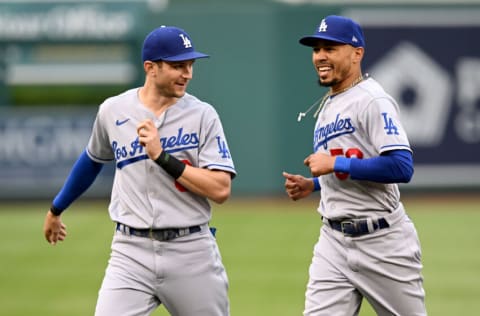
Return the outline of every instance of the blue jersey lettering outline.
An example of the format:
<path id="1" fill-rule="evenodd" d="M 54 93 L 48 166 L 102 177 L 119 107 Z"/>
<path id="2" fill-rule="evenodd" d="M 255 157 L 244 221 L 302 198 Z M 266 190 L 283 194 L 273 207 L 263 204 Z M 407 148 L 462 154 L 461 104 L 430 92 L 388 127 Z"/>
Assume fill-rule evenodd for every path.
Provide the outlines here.
<path id="1" fill-rule="evenodd" d="M 140 145 L 138 135 L 130 144 L 130 146 L 124 145 L 120 146 L 116 140 L 112 141 L 112 150 L 114 154 L 117 168 L 121 169 L 129 164 L 148 159 L 148 155 L 144 154 L 144 147 Z M 194 132 L 190 133 L 184 133 L 183 127 L 178 129 L 177 135 L 169 136 L 160 138 L 160 142 L 163 149 L 168 153 L 178 152 L 181 151 L 195 149 L 199 147 L 199 139 L 198 134 Z"/>
<path id="2" fill-rule="evenodd" d="M 335 121 L 326 124 L 315 129 L 314 134 L 314 153 L 322 146 L 327 149 L 329 141 L 335 138 L 339 137 L 343 135 L 354 133 L 356 129 L 353 125 L 350 117 L 340 118 L 340 112 L 336 116 Z"/>

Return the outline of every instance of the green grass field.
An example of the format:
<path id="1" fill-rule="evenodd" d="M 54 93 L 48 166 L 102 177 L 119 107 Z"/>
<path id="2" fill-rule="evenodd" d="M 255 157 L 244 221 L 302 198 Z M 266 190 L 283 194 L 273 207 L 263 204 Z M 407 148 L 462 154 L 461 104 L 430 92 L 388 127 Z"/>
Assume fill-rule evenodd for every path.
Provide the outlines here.
<path id="1" fill-rule="evenodd" d="M 54 247 L 45 242 L 42 232 L 43 220 L 48 202 L 0 203 L 0 230 L 2 237 L 0 244 L 0 315 L 17 316 L 45 315 L 54 316 L 93 315 L 97 294 L 107 262 L 113 227 L 106 210 L 107 201 L 93 202 L 79 200 L 62 216 L 70 231 L 66 241 Z M 319 217 L 315 210 L 317 201 L 313 199 L 299 202 L 292 202 L 283 198 L 272 200 L 232 200 L 221 206 L 214 206 L 212 225 L 218 228 L 217 238 L 230 281 L 231 316 L 284 316 L 301 315 L 308 267 L 320 225 Z M 418 230 L 422 244 L 427 308 L 430 315 L 474 315 L 480 308 L 480 230 L 477 226 L 480 221 L 480 200 L 442 197 L 412 198 L 406 197 L 404 203 Z M 375 315 L 367 304 L 363 304 L 361 316 Z M 168 314 L 161 307 L 153 314 L 157 316 Z"/>

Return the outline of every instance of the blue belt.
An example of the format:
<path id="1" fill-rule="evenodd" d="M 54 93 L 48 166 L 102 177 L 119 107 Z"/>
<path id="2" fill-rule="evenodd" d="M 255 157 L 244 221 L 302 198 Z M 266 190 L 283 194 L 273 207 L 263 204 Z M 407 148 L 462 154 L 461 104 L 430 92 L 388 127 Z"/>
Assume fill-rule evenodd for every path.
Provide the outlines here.
<path id="1" fill-rule="evenodd" d="M 142 237 L 154 239 L 160 241 L 167 241 L 201 231 L 201 226 L 193 226 L 185 228 L 176 228 L 156 229 L 150 228 L 146 229 L 142 229 L 134 228 L 128 226 L 117 222 L 116 226 L 116 230 L 122 232 L 126 234 Z"/>
<path id="2" fill-rule="evenodd" d="M 327 219 L 329 226 L 335 230 L 342 232 L 345 236 L 350 237 L 357 237 L 371 233 L 378 230 L 390 227 L 387 221 L 383 217 L 378 219 L 363 219 L 347 220 L 349 219 L 341 220 L 333 220 Z M 369 220 L 372 223 L 369 226 Z"/>

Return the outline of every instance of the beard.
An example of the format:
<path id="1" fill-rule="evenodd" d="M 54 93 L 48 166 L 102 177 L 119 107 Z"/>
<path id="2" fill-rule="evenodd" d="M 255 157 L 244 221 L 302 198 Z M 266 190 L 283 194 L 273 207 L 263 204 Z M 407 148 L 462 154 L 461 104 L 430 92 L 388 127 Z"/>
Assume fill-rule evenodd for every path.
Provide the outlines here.
<path id="1" fill-rule="evenodd" d="M 335 79 L 333 79 L 330 81 L 323 81 L 322 83 L 321 79 L 318 79 L 317 84 L 318 82 L 319 86 L 324 87 L 330 87 L 335 85 L 339 83 L 339 81 Z"/>

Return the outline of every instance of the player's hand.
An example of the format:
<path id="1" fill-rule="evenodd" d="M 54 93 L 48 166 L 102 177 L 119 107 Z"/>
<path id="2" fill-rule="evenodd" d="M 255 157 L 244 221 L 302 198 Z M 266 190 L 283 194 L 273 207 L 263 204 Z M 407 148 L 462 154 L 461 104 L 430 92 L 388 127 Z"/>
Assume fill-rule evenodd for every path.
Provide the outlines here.
<path id="1" fill-rule="evenodd" d="M 158 158 L 162 151 L 162 149 L 159 137 L 158 130 L 154 123 L 151 119 L 147 119 L 139 124 L 137 127 L 137 133 L 139 137 L 139 142 L 141 146 L 145 147 L 147 155 L 149 156 L 149 158 L 154 160 Z"/>
<path id="2" fill-rule="evenodd" d="M 56 216 L 50 211 L 48 211 L 45 218 L 43 232 L 44 230 L 44 235 L 46 239 L 51 245 L 55 245 L 59 241 L 64 241 L 67 234 L 66 230 L 66 226 L 61 220 L 61 216 Z"/>
<path id="3" fill-rule="evenodd" d="M 304 164 L 309 167 L 312 175 L 316 177 L 334 172 L 334 166 L 336 157 L 321 153 L 310 154 L 304 161 Z"/>
<path id="4" fill-rule="evenodd" d="M 295 201 L 308 196 L 314 191 L 314 184 L 312 179 L 306 178 L 300 175 L 293 175 L 286 172 L 282 173 L 285 178 L 285 188 L 287 195 L 288 193 L 289 198 Z"/>

